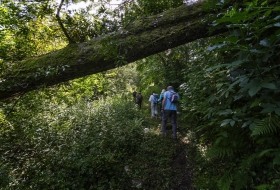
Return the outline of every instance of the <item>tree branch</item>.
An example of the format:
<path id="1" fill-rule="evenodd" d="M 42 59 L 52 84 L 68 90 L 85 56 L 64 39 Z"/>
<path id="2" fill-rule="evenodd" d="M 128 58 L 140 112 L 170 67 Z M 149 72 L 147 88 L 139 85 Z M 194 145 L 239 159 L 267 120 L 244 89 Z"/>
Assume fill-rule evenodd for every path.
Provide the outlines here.
<path id="1" fill-rule="evenodd" d="M 157 15 L 137 20 L 124 28 L 121 29 L 116 33 L 93 39 L 90 41 L 78 44 L 70 44 L 61 50 L 38 57 L 26 60 L 17 65 L 6 74 L 0 77 L 0 101 L 9 98 L 19 93 L 27 92 L 45 86 L 49 86 L 80 77 L 112 69 L 122 64 L 127 64 L 143 58 L 163 51 L 201 38 L 205 38 L 211 36 L 227 31 L 224 27 L 216 30 L 210 29 L 210 25 L 211 21 L 207 20 L 207 15 L 209 11 L 202 8 L 203 3 L 201 2 L 188 6 L 184 5 L 175 9 L 170 10 Z"/>
<path id="2" fill-rule="evenodd" d="M 70 44 L 75 43 L 72 39 L 67 32 L 65 27 L 64 26 L 60 17 L 60 13 L 62 6 L 64 2 L 64 0 L 61 0 L 59 7 L 58 7 L 56 16 L 58 23 L 60 26 L 62 30 L 66 37 L 67 37 L 68 41 Z"/>

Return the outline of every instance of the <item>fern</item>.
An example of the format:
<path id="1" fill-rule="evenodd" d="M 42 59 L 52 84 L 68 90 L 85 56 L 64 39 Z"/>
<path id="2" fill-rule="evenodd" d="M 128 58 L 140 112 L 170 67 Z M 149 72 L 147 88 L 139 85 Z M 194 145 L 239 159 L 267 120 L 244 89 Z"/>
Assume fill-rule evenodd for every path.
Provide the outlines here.
<path id="1" fill-rule="evenodd" d="M 229 190 L 230 188 L 231 182 L 232 184 L 233 179 L 232 175 L 229 173 L 224 174 L 220 179 L 219 179 L 217 183 L 218 183 L 218 188 L 221 190 Z"/>
<path id="2" fill-rule="evenodd" d="M 232 147 L 224 147 L 218 146 L 214 146 L 210 148 L 207 153 L 207 157 L 214 158 L 220 158 L 229 157 L 233 155 L 234 155 L 234 151 Z"/>
<path id="3" fill-rule="evenodd" d="M 254 128 L 252 133 L 251 136 L 259 135 L 264 134 L 271 134 L 276 133 L 278 128 L 280 128 L 279 120 L 278 116 L 271 117 L 271 116 L 262 120 L 257 123 L 255 128 Z"/>
<path id="4" fill-rule="evenodd" d="M 273 186 L 267 184 L 263 184 L 258 186 L 257 185 L 256 190 L 269 190 L 273 189 Z"/>
<path id="5" fill-rule="evenodd" d="M 248 174 L 244 172 L 239 170 L 240 171 L 235 172 L 234 177 L 234 188 L 235 190 L 239 190 L 246 189 L 247 184 L 249 180 L 250 179 Z"/>

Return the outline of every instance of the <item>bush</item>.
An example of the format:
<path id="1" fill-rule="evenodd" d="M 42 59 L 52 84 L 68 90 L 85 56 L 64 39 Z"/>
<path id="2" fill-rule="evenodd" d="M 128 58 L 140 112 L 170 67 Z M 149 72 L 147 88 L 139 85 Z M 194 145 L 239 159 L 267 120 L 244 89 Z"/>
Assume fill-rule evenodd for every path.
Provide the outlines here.
<path id="1" fill-rule="evenodd" d="M 50 101 L 41 102 L 42 105 L 37 107 L 32 110 L 23 110 L 21 104 L 19 103 L 17 112 L 9 119 L 14 129 L 9 129 L 8 125 L 1 130 L 0 148 L 1 156 L 1 171 L 0 175 L 1 187 L 4 189 L 112 189 L 131 189 L 129 177 L 124 169 L 130 157 L 136 154 L 139 148 L 143 138 L 143 133 L 142 120 L 136 107 L 132 104 L 119 99 L 108 99 L 94 102 L 81 102 L 77 105 L 69 107 L 65 105 L 56 105 Z M 36 112 L 36 108 L 40 109 L 40 112 Z"/>

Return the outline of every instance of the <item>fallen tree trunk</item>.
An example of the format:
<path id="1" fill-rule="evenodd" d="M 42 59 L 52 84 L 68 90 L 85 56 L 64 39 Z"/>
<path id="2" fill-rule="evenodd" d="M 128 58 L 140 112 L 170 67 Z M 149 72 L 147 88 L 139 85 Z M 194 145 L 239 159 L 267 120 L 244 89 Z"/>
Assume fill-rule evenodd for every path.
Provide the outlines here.
<path id="1" fill-rule="evenodd" d="M 140 59 L 189 42 L 202 38 L 208 37 L 226 31 L 225 29 L 214 30 L 210 32 L 209 22 L 206 18 L 209 11 L 202 8 L 204 4 L 200 2 L 189 6 L 184 5 L 175 9 L 164 12 L 161 14 L 138 20 L 115 33 L 91 40 L 87 42 L 78 44 L 71 44 L 61 50 L 23 61 L 9 70 L 11 71 L 0 77 L 0 100 L 10 98 L 18 94 L 27 92 L 44 86 L 48 86 L 56 84 L 80 77 L 112 69 L 120 65 L 127 64 Z"/>

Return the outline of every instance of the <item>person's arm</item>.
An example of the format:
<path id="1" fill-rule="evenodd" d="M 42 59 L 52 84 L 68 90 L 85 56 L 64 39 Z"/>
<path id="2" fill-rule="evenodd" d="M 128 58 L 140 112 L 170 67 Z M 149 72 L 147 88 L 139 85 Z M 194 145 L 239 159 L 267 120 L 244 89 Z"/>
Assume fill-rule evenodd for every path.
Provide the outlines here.
<path id="1" fill-rule="evenodd" d="M 162 110 L 161 111 L 165 110 L 164 109 L 166 99 L 167 98 L 163 97 L 162 104 Z"/>
<path id="2" fill-rule="evenodd" d="M 162 102 L 163 98 L 163 94 L 160 94 L 160 96 L 158 100 L 158 102 Z"/>

